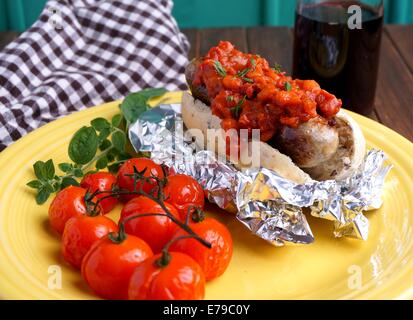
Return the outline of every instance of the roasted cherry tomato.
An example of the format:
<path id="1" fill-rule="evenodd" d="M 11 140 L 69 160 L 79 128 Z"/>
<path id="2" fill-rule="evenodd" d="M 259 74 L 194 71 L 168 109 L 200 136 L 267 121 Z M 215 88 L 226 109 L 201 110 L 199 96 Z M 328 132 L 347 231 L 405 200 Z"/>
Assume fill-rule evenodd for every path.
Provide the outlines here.
<path id="1" fill-rule="evenodd" d="M 59 233 L 63 233 L 64 227 L 67 221 L 72 217 L 84 214 L 87 212 L 86 206 L 84 200 L 87 190 L 83 188 L 74 186 L 69 186 L 59 192 L 53 200 L 49 208 L 49 220 L 52 228 Z"/>
<path id="2" fill-rule="evenodd" d="M 193 238 L 179 239 L 171 245 L 170 250 L 184 253 L 192 257 L 200 265 L 204 272 L 206 280 L 211 280 L 223 274 L 230 262 L 233 250 L 233 244 L 231 235 L 228 229 L 221 223 L 215 219 L 211 218 L 207 218 L 200 222 L 191 222 L 189 225 L 195 233 L 205 240 L 211 243 L 212 247 L 210 249 L 206 247 Z M 176 237 L 187 235 L 185 231 L 177 229 Z"/>
<path id="3" fill-rule="evenodd" d="M 116 176 L 110 173 L 106 172 L 99 172 L 95 173 L 87 174 L 82 180 L 80 184 L 82 188 L 88 189 L 92 193 L 96 191 L 111 191 L 112 187 L 116 185 Z M 115 207 L 118 202 L 118 198 L 112 197 L 111 198 L 107 198 L 101 201 L 100 204 L 104 213 L 108 213 Z M 99 199 L 108 195 L 109 194 L 100 194 L 95 197 Z"/>
<path id="4" fill-rule="evenodd" d="M 82 276 L 91 289 L 102 298 L 108 299 L 123 300 L 128 298 L 128 289 L 130 278 L 133 272 L 138 265 L 154 254 L 147 243 L 141 239 L 131 235 L 127 235 L 125 239 L 119 243 L 115 243 L 107 236 L 97 241 L 88 252 L 85 256 L 82 262 L 81 269 Z"/>
<path id="5" fill-rule="evenodd" d="M 80 215 L 72 218 L 68 220 L 65 226 L 62 238 L 62 254 L 65 260 L 73 266 L 80 269 L 82 260 L 91 247 L 96 241 L 110 233 L 118 230 L 117 224 L 109 218 L 101 215 L 96 216 Z"/>
<path id="6" fill-rule="evenodd" d="M 156 253 L 160 252 L 164 246 L 172 237 L 176 231 L 177 226 L 168 216 L 154 216 L 131 218 L 133 216 L 138 216 L 142 214 L 155 213 L 165 214 L 165 213 L 161 206 L 154 201 L 141 195 L 140 197 L 133 199 L 126 204 L 125 205 L 121 213 L 121 218 L 120 223 L 126 219 L 130 219 L 125 222 L 125 227 L 126 233 L 139 237 L 148 243 L 152 250 Z M 179 214 L 173 206 L 165 202 L 165 205 L 172 215 L 179 219 Z"/>
<path id="7" fill-rule="evenodd" d="M 167 202 L 175 206 L 178 210 L 180 214 L 182 220 L 185 220 L 187 214 L 190 207 L 197 207 L 202 210 L 204 207 L 205 202 L 204 197 L 204 193 L 203 189 L 199 183 L 193 178 L 187 175 L 178 174 L 167 177 L 167 183 L 164 189 L 165 198 Z"/>
<path id="8" fill-rule="evenodd" d="M 169 252 L 170 258 L 169 262 L 166 266 L 160 267 L 157 264 L 157 260 L 161 258 L 161 253 L 146 260 L 136 268 L 131 278 L 129 286 L 129 299 L 134 300 L 199 300 L 203 299 L 205 290 L 205 282 L 204 275 L 200 266 L 189 256 L 178 252 Z"/>
<path id="9" fill-rule="evenodd" d="M 134 158 L 126 161 L 120 168 L 118 174 L 118 186 L 122 189 L 134 191 L 134 178 L 127 175 L 134 174 L 134 167 L 139 171 L 146 169 L 144 176 L 146 177 L 155 176 L 160 178 L 164 178 L 164 173 L 161 166 L 157 164 L 153 161 L 147 158 Z M 147 181 L 145 182 L 137 182 L 137 189 L 138 191 L 142 186 L 142 190 L 148 193 L 155 187 L 157 186 L 156 182 Z M 122 196 L 122 200 L 127 201 L 138 196 L 135 195 Z"/>

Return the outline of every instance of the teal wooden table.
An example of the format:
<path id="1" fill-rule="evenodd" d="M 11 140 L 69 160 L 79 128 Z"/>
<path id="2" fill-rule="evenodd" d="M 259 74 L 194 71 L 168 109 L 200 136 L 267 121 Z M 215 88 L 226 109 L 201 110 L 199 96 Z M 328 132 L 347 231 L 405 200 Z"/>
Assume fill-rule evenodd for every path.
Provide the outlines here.
<path id="1" fill-rule="evenodd" d="M 384 31 L 377 93 L 374 113 L 370 117 L 398 132 L 413 142 L 413 41 L 413 25 L 405 26 L 387 25 Z M 255 27 L 251 28 L 230 28 L 208 29 L 183 29 L 191 44 L 191 49 L 189 53 L 189 58 L 202 55 L 212 46 L 216 45 L 219 40 L 228 40 L 234 43 L 239 49 L 260 54 L 268 59 L 271 64 L 280 63 L 287 72 L 291 72 L 293 36 L 291 28 L 281 27 Z M 0 34 L 0 50 L 8 43 L 18 36 L 18 33 L 9 32 Z"/>

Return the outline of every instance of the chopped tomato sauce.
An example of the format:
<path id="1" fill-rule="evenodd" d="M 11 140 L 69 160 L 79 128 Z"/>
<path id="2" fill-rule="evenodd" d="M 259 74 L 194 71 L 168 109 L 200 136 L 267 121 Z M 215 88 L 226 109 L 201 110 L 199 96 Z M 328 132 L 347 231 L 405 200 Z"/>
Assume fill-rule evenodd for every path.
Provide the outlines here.
<path id="1" fill-rule="evenodd" d="M 204 85 L 207 90 L 213 114 L 223 119 L 222 126 L 225 130 L 234 129 L 260 129 L 261 141 L 268 141 L 273 137 L 280 125 L 287 125 L 295 128 L 300 124 L 318 116 L 330 119 L 338 113 L 342 105 L 342 101 L 326 91 L 321 89 L 318 83 L 312 80 L 294 80 L 276 68 L 271 68 L 268 61 L 258 55 L 244 53 L 236 49 L 230 42 L 221 41 L 218 46 L 211 48 L 196 70 L 193 85 L 197 86 Z"/>

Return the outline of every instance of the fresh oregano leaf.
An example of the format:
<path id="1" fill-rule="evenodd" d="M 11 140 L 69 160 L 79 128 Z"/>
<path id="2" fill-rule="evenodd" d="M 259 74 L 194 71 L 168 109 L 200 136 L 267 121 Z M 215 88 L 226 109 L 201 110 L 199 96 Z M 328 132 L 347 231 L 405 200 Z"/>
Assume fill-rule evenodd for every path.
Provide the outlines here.
<path id="1" fill-rule="evenodd" d="M 39 180 L 45 180 L 46 178 L 45 167 L 45 163 L 42 161 L 36 161 L 33 166 L 34 172 L 36 176 Z"/>
<path id="2" fill-rule="evenodd" d="M 115 127 L 119 127 L 122 121 L 122 117 L 123 118 L 121 114 L 118 114 L 114 116 L 111 120 L 112 125 Z"/>
<path id="3" fill-rule="evenodd" d="M 38 180 L 33 180 L 29 182 L 26 185 L 30 187 L 31 188 L 36 189 L 40 189 L 42 187 L 42 183 Z"/>
<path id="4" fill-rule="evenodd" d="M 103 169 L 107 167 L 108 161 L 107 157 L 103 157 L 101 158 L 97 161 L 95 165 L 96 169 Z"/>
<path id="5" fill-rule="evenodd" d="M 85 173 L 84 176 L 86 176 L 90 174 L 96 173 L 100 170 L 92 169 L 94 170 L 90 170 Z"/>
<path id="6" fill-rule="evenodd" d="M 73 167 L 72 164 L 68 163 L 61 163 L 57 165 L 62 172 L 67 173 L 71 171 Z"/>
<path id="7" fill-rule="evenodd" d="M 109 151 L 106 156 L 107 156 L 109 162 L 113 162 L 115 159 L 118 153 L 118 151 L 114 148 L 110 150 Z"/>
<path id="8" fill-rule="evenodd" d="M 118 152 L 124 152 L 126 144 L 126 137 L 125 133 L 120 131 L 116 131 L 116 132 L 112 134 L 112 143 L 115 148 Z"/>
<path id="9" fill-rule="evenodd" d="M 101 130 L 98 136 L 98 141 L 99 145 L 106 139 L 108 138 L 111 132 L 111 129 L 108 127 L 109 128 L 105 128 Z"/>
<path id="10" fill-rule="evenodd" d="M 123 114 L 128 123 L 128 124 L 133 123 L 138 119 L 140 115 L 149 109 L 149 107 L 147 104 L 147 99 L 139 93 L 135 93 L 130 95 L 125 98 L 120 107 Z"/>
<path id="11" fill-rule="evenodd" d="M 43 188 L 39 190 L 36 196 L 36 202 L 39 206 L 40 205 L 46 202 L 50 195 L 50 191 L 49 193 L 46 189 Z"/>
<path id="12" fill-rule="evenodd" d="M 73 171 L 73 175 L 78 178 L 84 177 L 83 176 L 83 172 L 81 168 L 75 168 Z"/>
<path id="13" fill-rule="evenodd" d="M 52 193 L 55 191 L 54 188 L 55 187 L 51 184 L 49 183 L 45 183 L 47 184 L 44 184 L 43 188 L 49 193 L 51 194 Z"/>
<path id="14" fill-rule="evenodd" d="M 71 140 L 69 145 L 68 152 L 70 159 L 77 164 L 86 164 L 91 161 L 94 157 L 97 151 L 98 145 L 98 138 L 95 129 L 91 127 L 83 127 L 77 131 Z"/>
<path id="15" fill-rule="evenodd" d="M 74 186 L 79 186 L 79 185 L 78 181 L 71 177 L 66 177 L 64 178 L 63 179 L 61 185 L 61 189 L 63 189 L 71 185 Z"/>
<path id="16" fill-rule="evenodd" d="M 122 161 L 127 160 L 133 157 L 127 153 L 119 153 L 116 158 L 118 161 Z"/>
<path id="17" fill-rule="evenodd" d="M 101 131 L 105 129 L 109 129 L 111 125 L 106 119 L 102 118 L 97 118 L 91 121 L 91 123 L 92 127 L 97 131 Z"/>
<path id="18" fill-rule="evenodd" d="M 153 89 L 146 89 L 139 92 L 133 93 L 127 96 L 124 100 L 120 106 L 122 113 L 128 124 L 133 123 L 138 119 L 140 115 L 149 109 L 148 102 L 149 99 L 160 96 L 166 93 L 166 90 L 163 88 L 155 88 Z"/>
<path id="19" fill-rule="evenodd" d="M 157 97 L 164 95 L 167 91 L 165 88 L 150 88 L 142 90 L 139 92 L 138 93 L 148 100 L 152 98 Z"/>
<path id="20" fill-rule="evenodd" d="M 104 140 L 100 143 L 99 149 L 102 151 L 106 150 L 107 149 L 112 146 L 112 144 L 110 140 L 106 139 Z"/>
<path id="21" fill-rule="evenodd" d="M 50 158 L 49 160 L 45 162 L 44 167 L 45 178 L 49 180 L 53 179 L 55 175 L 55 169 L 52 158 L 51 160 Z"/>
<path id="22" fill-rule="evenodd" d="M 121 164 L 120 163 L 116 163 L 108 166 L 108 171 L 113 174 L 116 174 L 119 170 Z"/>

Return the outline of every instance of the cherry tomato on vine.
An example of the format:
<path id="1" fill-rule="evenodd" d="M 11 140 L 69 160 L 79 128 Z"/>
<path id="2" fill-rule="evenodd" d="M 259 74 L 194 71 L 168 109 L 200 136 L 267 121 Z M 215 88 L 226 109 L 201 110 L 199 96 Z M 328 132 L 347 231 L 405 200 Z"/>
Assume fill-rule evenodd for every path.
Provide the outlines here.
<path id="1" fill-rule="evenodd" d="M 164 189 L 165 201 L 175 206 L 178 210 L 180 214 L 182 220 L 185 221 L 188 212 L 188 208 L 195 206 L 202 210 L 203 210 L 205 202 L 204 197 L 204 191 L 200 184 L 193 178 L 187 175 L 182 174 L 178 174 L 167 177 L 167 183 Z"/>
<path id="2" fill-rule="evenodd" d="M 80 216 L 73 217 L 67 221 L 62 237 L 62 244 L 61 249 L 64 259 L 73 266 L 80 269 L 82 260 L 91 247 L 96 241 L 112 232 L 117 232 L 118 228 L 116 223 L 106 216 L 97 215 L 99 216 L 80 215 Z"/>
<path id="3" fill-rule="evenodd" d="M 81 180 L 80 186 L 84 188 L 89 190 L 90 193 L 94 193 L 96 191 L 111 191 L 113 186 L 115 186 L 117 180 L 116 176 L 110 173 L 106 172 L 99 172 L 95 173 L 88 174 Z M 118 204 L 118 199 L 114 197 L 110 197 L 112 198 L 107 198 L 101 201 L 100 204 L 104 214 L 109 212 Z M 97 199 L 101 199 L 109 194 L 100 194 L 96 196 Z"/>
<path id="4" fill-rule="evenodd" d="M 125 227 L 126 233 L 139 237 L 148 243 L 152 250 L 156 253 L 160 252 L 164 246 L 172 237 L 176 231 L 177 226 L 165 213 L 161 206 L 153 200 L 150 199 L 144 196 L 141 196 L 126 203 L 122 210 L 120 222 L 124 221 L 126 219 L 131 219 L 125 222 Z M 174 217 L 179 220 L 179 214 L 173 206 L 165 202 L 165 206 Z M 160 213 L 166 215 L 164 216 L 154 216 L 131 218 L 133 216 L 138 216 L 142 214 L 147 214 L 149 213 Z"/>
<path id="5" fill-rule="evenodd" d="M 131 235 L 126 235 L 126 238 L 118 243 L 113 242 L 109 236 L 102 238 L 95 243 L 85 256 L 82 262 L 81 269 L 82 277 L 93 291 L 101 297 L 107 299 L 123 300 L 128 298 L 128 289 L 130 278 L 136 267 L 154 254 L 146 242 L 141 239 Z"/>
<path id="6" fill-rule="evenodd" d="M 59 233 L 62 234 L 66 223 L 72 217 L 81 215 L 86 213 L 87 211 L 85 203 L 84 198 L 86 194 L 87 190 L 83 188 L 75 186 L 69 186 L 58 193 L 53 200 L 49 208 L 49 221 L 52 228 Z"/>
<path id="7" fill-rule="evenodd" d="M 153 176 L 161 178 L 164 178 L 164 173 L 162 167 L 151 160 L 147 158 L 133 158 L 126 161 L 120 168 L 118 174 L 118 184 L 120 188 L 130 191 L 134 191 L 134 178 L 127 175 L 134 174 L 134 167 L 139 171 L 146 169 L 144 176 L 147 177 Z M 155 181 L 141 181 L 137 183 L 137 190 L 141 189 L 147 193 L 149 193 L 153 188 L 157 186 Z M 125 201 L 138 197 L 138 195 L 126 195 L 121 198 Z"/>
<path id="8" fill-rule="evenodd" d="M 171 245 L 170 250 L 184 253 L 190 256 L 200 265 L 204 272 L 207 281 L 211 280 L 223 274 L 229 265 L 232 256 L 233 248 L 233 243 L 231 235 L 228 229 L 221 223 L 215 219 L 211 218 L 207 218 L 200 222 L 191 222 L 189 225 L 196 234 L 205 240 L 211 243 L 211 249 L 207 248 L 196 240 L 191 238 L 181 239 L 178 240 Z M 177 229 L 177 231 L 174 238 L 186 235 L 185 231 Z"/>
<path id="9" fill-rule="evenodd" d="M 204 298 L 205 286 L 205 281 L 203 272 L 200 266 L 188 255 L 176 252 L 169 252 L 170 259 L 166 266 L 159 267 L 156 262 L 163 256 L 161 254 L 156 255 L 142 262 L 135 270 L 130 280 L 129 287 L 128 296 L 130 300 L 200 300 Z"/>

